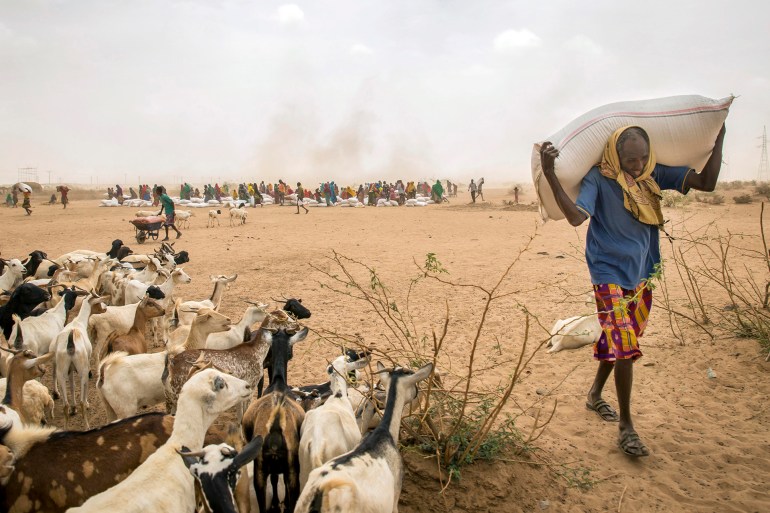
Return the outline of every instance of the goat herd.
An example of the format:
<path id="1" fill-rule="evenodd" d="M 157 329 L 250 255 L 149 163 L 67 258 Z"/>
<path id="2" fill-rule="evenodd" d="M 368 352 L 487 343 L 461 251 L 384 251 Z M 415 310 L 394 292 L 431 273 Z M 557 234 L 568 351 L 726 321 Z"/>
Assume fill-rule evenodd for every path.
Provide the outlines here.
<path id="1" fill-rule="evenodd" d="M 192 281 L 180 265 L 190 260 L 167 243 L 152 255 L 135 255 L 117 239 L 106 254 L 80 249 L 50 260 L 43 251 L 33 251 L 26 260 L 0 260 L 0 328 L 0 370 L 4 395 L 0 410 L 0 512 L 248 512 L 386 512 L 397 511 L 404 470 L 398 443 L 402 413 L 418 396 L 418 384 L 434 372 L 431 363 L 414 372 L 403 368 L 387 369 L 378 361 L 374 373 L 382 387 L 364 384 L 360 371 L 370 364 L 370 354 L 348 351 L 328 365 L 326 383 L 292 388 L 288 383 L 288 366 L 293 346 L 306 338 L 309 329 L 299 323 L 311 313 L 298 299 L 287 300 L 280 309 L 269 311 L 266 304 L 251 303 L 237 324 L 217 311 L 234 276 L 211 276 L 213 290 L 209 298 L 197 301 L 180 299 L 178 286 Z M 79 410 L 88 429 L 88 387 L 92 377 L 111 424 L 84 431 L 62 431 L 45 425 L 46 413 L 54 415 L 54 402 L 47 388 L 39 382 L 45 364 L 52 364 L 55 399 L 61 397 L 65 426 Z M 212 425 L 219 415 L 232 408 L 237 422 L 226 433 Z M 166 412 L 138 413 L 141 408 L 166 403 Z M 267 369 L 269 383 L 263 391 L 263 369 Z"/>

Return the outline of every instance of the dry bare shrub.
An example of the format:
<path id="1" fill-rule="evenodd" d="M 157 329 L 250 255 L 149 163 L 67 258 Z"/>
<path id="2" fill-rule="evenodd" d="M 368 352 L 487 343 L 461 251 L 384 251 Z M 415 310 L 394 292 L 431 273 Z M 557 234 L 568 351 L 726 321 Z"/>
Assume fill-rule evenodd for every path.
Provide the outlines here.
<path id="1" fill-rule="evenodd" d="M 332 343 L 372 350 L 375 359 L 385 359 L 396 365 L 420 366 L 432 361 L 437 372 L 429 380 L 417 410 L 402 420 L 402 427 L 406 432 L 403 442 L 435 456 L 439 478 L 445 488 L 463 466 L 479 460 L 491 459 L 505 453 L 526 451 L 541 434 L 554 415 L 557 403 L 545 405 L 546 397 L 539 396 L 529 404 L 519 404 L 510 397 L 532 359 L 550 339 L 547 328 L 527 309 L 522 299 L 530 296 L 543 285 L 513 290 L 511 272 L 530 246 L 533 235 L 514 260 L 490 286 L 451 279 L 449 272 L 431 252 L 422 263 L 414 262 L 416 276 L 392 288 L 384 284 L 373 267 L 333 251 L 326 266 L 311 266 L 322 275 L 321 287 L 356 300 L 377 324 L 383 334 L 375 340 L 364 340 L 361 336 L 320 329 L 316 334 Z M 461 323 L 452 319 L 452 306 L 455 300 L 468 309 L 470 293 L 477 308 L 472 321 Z M 490 316 L 500 315 L 503 308 L 509 323 L 504 332 L 492 333 L 487 324 Z M 530 417 L 525 433 L 520 430 L 517 421 L 525 414 Z M 461 340 L 469 340 L 467 350 L 458 355 L 458 347 Z M 490 371 L 498 371 L 495 380 L 484 379 Z M 532 341 L 534 330 L 545 335 Z M 451 350 L 446 347 L 448 339 L 453 342 Z M 433 326 L 426 319 L 434 319 Z"/>
<path id="2" fill-rule="evenodd" d="M 736 196 L 733 199 L 736 204 L 748 204 L 752 202 L 752 196 L 748 194 L 744 194 Z"/>
<path id="3" fill-rule="evenodd" d="M 715 221 L 695 231 L 685 230 L 672 241 L 673 257 L 666 263 L 666 274 L 676 271 L 682 283 L 678 289 L 685 294 L 687 301 L 672 299 L 664 281 L 662 303 L 661 307 L 669 313 L 672 330 L 680 342 L 685 343 L 680 323 L 692 323 L 713 340 L 718 334 L 731 335 L 756 339 L 766 350 L 770 350 L 770 257 L 764 232 L 764 203 L 762 203 L 759 218 L 759 234 L 721 233 Z M 762 250 L 755 249 L 757 239 L 761 239 Z"/>

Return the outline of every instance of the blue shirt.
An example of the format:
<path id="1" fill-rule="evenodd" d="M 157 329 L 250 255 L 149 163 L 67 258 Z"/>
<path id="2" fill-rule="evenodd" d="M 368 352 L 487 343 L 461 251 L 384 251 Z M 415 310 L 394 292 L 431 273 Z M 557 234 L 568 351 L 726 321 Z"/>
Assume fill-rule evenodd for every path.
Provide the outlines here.
<path id="1" fill-rule="evenodd" d="M 640 222 L 625 208 L 622 187 L 614 180 L 603 176 L 597 167 L 593 167 L 583 180 L 576 204 L 579 209 L 591 217 L 587 233 L 585 255 L 593 284 L 615 284 L 625 289 L 633 289 L 653 273 L 655 265 L 660 262 L 659 236 L 658 227 Z M 676 190 L 684 194 L 688 192 L 684 188 L 684 181 L 690 167 L 671 167 L 658 164 L 651 175 L 662 190 Z"/>

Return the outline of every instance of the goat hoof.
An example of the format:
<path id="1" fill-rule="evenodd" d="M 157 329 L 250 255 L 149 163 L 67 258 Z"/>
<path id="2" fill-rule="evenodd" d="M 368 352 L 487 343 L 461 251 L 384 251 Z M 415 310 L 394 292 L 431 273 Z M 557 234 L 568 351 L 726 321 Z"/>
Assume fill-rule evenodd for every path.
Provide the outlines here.
<path id="1" fill-rule="evenodd" d="M 52 396 L 54 400 L 58 400 L 60 398 L 60 394 L 56 391 L 54 390 L 52 394 Z"/>
<path id="2" fill-rule="evenodd" d="M 93 379 L 93 374 L 91 370 L 89 370 L 89 374 L 88 375 L 89 379 Z"/>

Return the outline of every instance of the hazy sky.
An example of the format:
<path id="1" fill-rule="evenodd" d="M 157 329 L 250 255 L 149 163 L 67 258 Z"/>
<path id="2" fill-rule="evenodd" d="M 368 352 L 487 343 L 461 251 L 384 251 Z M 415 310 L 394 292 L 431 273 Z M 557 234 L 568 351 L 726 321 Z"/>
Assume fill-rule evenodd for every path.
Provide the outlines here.
<path id="1" fill-rule="evenodd" d="M 530 181 L 529 161 L 532 143 L 552 133 L 583 112 L 608 102 L 684 94 L 718 97 L 738 95 L 728 119 L 726 179 L 756 179 L 763 124 L 770 124 L 770 1 L 533 1 L 312 0 L 289 3 L 249 0 L 71 0 L 0 0 L 0 183 L 15 182 L 19 167 L 38 167 L 41 181 L 79 182 L 154 181 L 178 182 L 180 176 L 195 182 L 232 179 L 307 181 L 331 177 L 342 183 L 382 178 L 451 178 L 461 180 L 482 176 L 489 182 Z"/>

